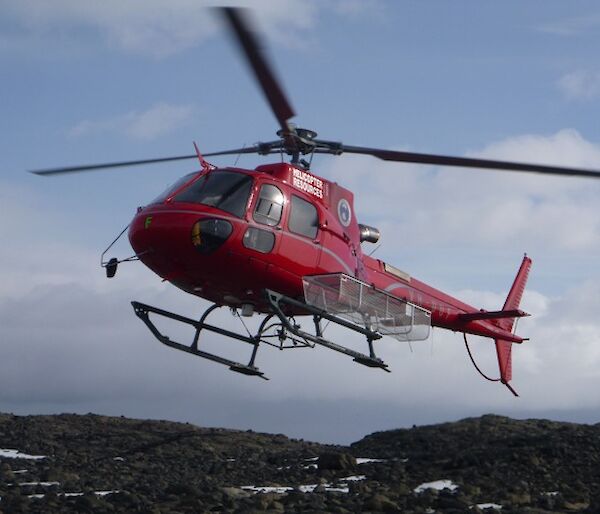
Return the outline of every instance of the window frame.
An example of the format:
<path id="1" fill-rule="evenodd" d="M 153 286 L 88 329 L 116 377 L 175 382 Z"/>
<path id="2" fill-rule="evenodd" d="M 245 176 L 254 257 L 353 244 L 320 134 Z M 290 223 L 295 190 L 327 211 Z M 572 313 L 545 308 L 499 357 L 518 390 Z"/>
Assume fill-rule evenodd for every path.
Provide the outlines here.
<path id="1" fill-rule="evenodd" d="M 293 193 L 290 195 L 289 206 L 287 216 L 287 228 L 290 233 L 315 241 L 318 237 L 320 228 L 320 216 L 319 209 L 317 204 L 299 195 Z M 315 231 L 314 235 L 309 235 L 305 233 L 299 232 L 292 229 L 291 225 L 294 209 L 294 198 L 310 206 L 314 209 L 316 216 L 316 224 L 314 227 Z"/>
<path id="2" fill-rule="evenodd" d="M 262 254 L 267 254 L 272 253 L 275 247 L 277 240 L 273 231 L 266 228 L 262 228 L 259 226 L 248 224 L 242 236 L 242 244 L 244 248 L 252 250 Z M 260 246 L 254 246 L 247 244 L 247 236 L 253 231 L 260 234 L 268 234 L 271 238 L 271 243 L 269 249 L 258 247 Z M 267 227 L 265 224 L 263 227 Z"/>
<path id="3" fill-rule="evenodd" d="M 256 198 L 252 207 L 252 220 L 260 225 L 275 228 L 280 227 L 284 219 L 286 209 L 286 205 L 288 202 L 284 193 L 279 186 L 273 183 L 265 181 L 261 181 L 256 186 L 257 190 L 256 194 Z M 274 188 L 278 191 L 282 199 L 282 204 L 271 203 L 273 204 L 282 206 L 281 208 L 278 219 L 271 218 L 267 215 L 258 212 L 259 206 L 263 197 L 266 201 L 270 201 L 261 195 L 262 191 L 266 186 Z M 265 220 L 272 220 L 274 223 L 265 222 Z M 262 222 L 260 218 L 263 218 Z M 258 213 L 258 220 L 257 218 L 257 214 Z"/>

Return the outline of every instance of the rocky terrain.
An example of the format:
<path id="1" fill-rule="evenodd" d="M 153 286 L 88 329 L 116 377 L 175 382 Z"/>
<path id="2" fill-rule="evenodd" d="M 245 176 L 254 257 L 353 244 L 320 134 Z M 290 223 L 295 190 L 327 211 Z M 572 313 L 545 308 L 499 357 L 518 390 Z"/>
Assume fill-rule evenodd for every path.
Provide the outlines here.
<path id="1" fill-rule="evenodd" d="M 191 512 L 351 512 L 456 513 L 475 512 L 530 513 L 565 512 L 600 513 L 600 424 L 592 426 L 537 420 L 518 421 L 490 415 L 452 423 L 375 433 L 347 447 L 318 444 L 277 435 L 219 429 L 207 429 L 179 423 L 115 418 L 93 415 L 19 416 L 0 414 L 0 509 L 1 513 L 104 512 L 184 513 Z"/>

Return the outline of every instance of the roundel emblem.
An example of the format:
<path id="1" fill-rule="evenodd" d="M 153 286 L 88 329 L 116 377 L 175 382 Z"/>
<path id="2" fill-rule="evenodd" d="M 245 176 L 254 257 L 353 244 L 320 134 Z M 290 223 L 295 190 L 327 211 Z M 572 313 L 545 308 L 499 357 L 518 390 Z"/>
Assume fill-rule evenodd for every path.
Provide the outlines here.
<path id="1" fill-rule="evenodd" d="M 350 224 L 352 216 L 349 202 L 346 199 L 342 198 L 338 203 L 337 209 L 338 213 L 338 217 L 341 223 L 344 227 L 348 227 Z"/>

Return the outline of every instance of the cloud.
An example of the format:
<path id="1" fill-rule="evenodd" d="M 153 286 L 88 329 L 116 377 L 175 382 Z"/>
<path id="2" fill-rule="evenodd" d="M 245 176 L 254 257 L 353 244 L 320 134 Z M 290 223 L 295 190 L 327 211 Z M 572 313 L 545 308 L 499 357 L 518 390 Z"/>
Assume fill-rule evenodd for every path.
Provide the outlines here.
<path id="1" fill-rule="evenodd" d="M 318 5 L 315 1 L 293 0 L 245 0 L 233 2 L 210 0 L 173 0 L 167 3 L 160 0 L 146 0 L 142 2 L 124 2 L 113 0 L 82 2 L 75 0 L 59 0 L 49 3 L 42 0 L 25 0 L 18 2 L 4 3 L 0 11 L 1 16 L 11 21 L 10 39 L 15 40 L 9 45 L 13 48 L 30 39 L 68 41 L 71 34 L 81 44 L 82 31 L 88 40 L 100 41 L 127 53 L 163 58 L 193 47 L 213 35 L 219 28 L 218 17 L 206 7 L 227 4 L 252 7 L 264 30 L 279 42 L 293 44 L 296 35 L 313 26 L 317 18 Z"/>
<path id="2" fill-rule="evenodd" d="M 178 419 L 204 425 L 256 429 L 346 443 L 370 431 L 490 412 L 526 411 L 529 415 L 544 415 L 545 410 L 561 411 L 598 407 L 598 397 L 586 393 L 600 387 L 600 329 L 594 318 L 584 316 L 599 309 L 600 281 L 577 285 L 562 297 L 550 298 L 528 290 L 522 306 L 536 316 L 521 322 L 518 333 L 532 338 L 530 342 L 514 348 L 514 385 L 523 396 L 516 401 L 503 387 L 483 381 L 469 363 L 461 336 L 436 329 L 430 340 L 408 346 L 387 337 L 375 344 L 378 355 L 391 365 L 391 374 L 361 366 L 346 357 L 323 348 L 281 351 L 268 347 L 259 349 L 257 364 L 272 380 L 268 382 L 236 374 L 220 366 L 162 346 L 134 315 L 128 301 L 133 298 L 197 318 L 204 303 L 171 287 L 122 286 L 117 282 L 130 272 L 125 270 L 105 291 L 82 283 L 41 286 L 16 300 L 0 296 L 0 323 L 2 334 L 0 369 L 1 409 L 22 412 L 101 412 L 106 414 Z M 248 348 L 206 333 L 201 339 L 201 347 L 241 361 L 249 357 Z M 471 337 L 470 342 L 478 364 L 491 376 L 497 376 L 497 365 L 492 341 Z M 364 351 L 367 344 L 359 337 L 329 326 L 326 333 L 331 339 Z M 480 299 L 501 300 L 503 294 L 486 291 L 456 292 L 478 305 Z M 233 330 L 244 329 L 226 311 L 211 318 L 210 322 Z M 190 342 L 171 327 L 168 333 L 183 342 Z M 546 305 L 546 312 L 537 312 L 539 303 Z M 247 322 L 255 326 L 259 319 L 253 318 Z"/>
<path id="3" fill-rule="evenodd" d="M 388 338 L 376 343 L 376 352 L 391 365 L 391 375 L 355 364 L 351 359 L 322 348 L 282 351 L 261 347 L 256 364 L 271 378 L 270 383 L 233 373 L 223 367 L 162 346 L 134 315 L 128 301 L 133 298 L 196 318 L 206 304 L 167 285 L 151 288 L 152 280 L 148 275 L 136 286 L 127 278 L 132 268 L 122 269 L 118 278 L 101 291 L 97 285 L 85 284 L 86 276 L 73 276 L 70 284 L 40 286 L 17 299 L 0 296 L 0 369 L 1 409 L 23 413 L 42 412 L 100 412 L 105 414 L 174 419 L 205 425 L 283 432 L 294 436 L 346 443 L 374 430 L 458 418 L 468 415 L 521 409 L 531 415 L 544 415 L 544 409 L 562 410 L 597 407 L 597 398 L 585 392 L 600 387 L 598 327 L 593 318 L 582 320 L 583 314 L 597 311 L 600 282 L 575 286 L 566 296 L 550 299 L 534 292 L 527 292 L 523 306 L 537 317 L 524 320 L 518 331 L 533 340 L 514 349 L 514 385 L 523 396 L 517 402 L 500 386 L 483 381 L 469 363 L 460 336 L 436 330 L 429 341 L 412 344 L 412 348 Z M 240 361 L 249 358 L 248 349 L 207 333 L 201 337 L 201 347 Z M 492 342 L 471 337 L 471 345 L 479 365 L 491 376 L 498 375 Z M 360 338 L 329 326 L 326 333 L 331 339 L 364 351 L 367 344 Z M 501 301 L 503 294 L 473 291 L 456 295 L 479 304 L 478 298 Z M 209 322 L 234 330 L 243 330 L 226 311 L 215 316 Z M 190 341 L 171 326 L 168 333 L 185 343 Z M 540 301 L 548 306 L 545 317 L 536 306 Z M 572 312 L 585 306 L 581 317 L 573 317 Z M 259 321 L 254 318 L 248 321 L 253 326 Z"/>
<path id="4" fill-rule="evenodd" d="M 385 4 L 380 0 L 339 0 L 330 2 L 333 11 L 341 15 L 354 18 L 357 17 L 364 17 L 366 13 L 372 16 L 383 16 L 386 8 Z"/>
<path id="5" fill-rule="evenodd" d="M 142 112 L 132 111 L 125 114 L 99 120 L 85 120 L 79 123 L 68 132 L 71 137 L 79 137 L 94 134 L 111 133 L 116 132 L 135 139 L 149 141 L 174 131 L 185 125 L 191 120 L 194 110 L 192 105 L 174 105 L 161 102 Z"/>
<path id="6" fill-rule="evenodd" d="M 483 149 L 472 154 L 482 157 L 512 159 L 521 159 L 526 161 L 575 167 L 600 167 L 600 145 L 586 140 L 575 129 L 563 129 L 550 136 L 532 134 L 513 136 L 499 142 L 489 144 Z M 534 175 L 539 181 L 540 175 Z"/>
<path id="7" fill-rule="evenodd" d="M 590 32 L 596 29 L 600 26 L 600 13 L 591 13 L 586 16 L 568 17 L 552 22 L 545 23 L 538 26 L 537 30 L 547 33 L 562 36 L 569 36 L 567 37 L 579 36 Z"/>
<path id="8" fill-rule="evenodd" d="M 600 97 L 600 71 L 596 70 L 579 70 L 562 75 L 557 84 L 562 93 L 570 100 L 592 100 Z"/>
<path id="9" fill-rule="evenodd" d="M 382 242 L 388 251 L 402 252 L 406 242 L 427 247 L 443 245 L 496 248 L 509 246 L 532 252 L 536 249 L 591 250 L 600 248 L 600 218 L 597 204 L 600 182 L 589 179 L 546 177 L 534 174 L 457 169 L 382 162 L 369 157 L 344 156 L 329 165 L 328 175 L 355 192 L 358 217 L 368 223 L 372 222 L 382 230 Z M 566 166 L 600 169 L 600 146 L 585 139 L 575 130 L 562 130 L 550 136 L 532 135 L 515 136 L 492 144 L 470 155 L 494 159 L 557 164 Z"/>

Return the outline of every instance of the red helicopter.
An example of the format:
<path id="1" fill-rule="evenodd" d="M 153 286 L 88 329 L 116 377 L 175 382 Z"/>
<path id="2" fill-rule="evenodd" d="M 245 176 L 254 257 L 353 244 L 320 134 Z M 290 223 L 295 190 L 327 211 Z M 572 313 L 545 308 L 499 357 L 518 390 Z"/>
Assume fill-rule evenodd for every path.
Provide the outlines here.
<path id="1" fill-rule="evenodd" d="M 314 154 L 364 154 L 391 161 L 600 178 L 599 171 L 368 148 L 318 139 L 315 131 L 296 127 L 289 121 L 295 114 L 261 48 L 245 11 L 237 8 L 220 8 L 252 69 L 279 124 L 278 140 L 247 147 L 202 155 L 195 144 L 196 154 L 172 157 L 38 170 L 32 173 L 48 175 L 197 158 L 202 169 L 186 175 L 145 207 L 140 207 L 129 226 L 128 236 L 136 255 L 122 260 L 103 258 L 125 229 L 105 251 L 101 260 L 109 278 L 115 275 L 119 262 L 140 260 L 163 279 L 183 290 L 213 303 L 198 321 L 139 302 L 131 302 L 136 313 L 159 341 L 169 346 L 228 366 L 231 370 L 267 379 L 255 364 L 258 349 L 261 343 L 282 348 L 323 346 L 352 357 L 357 363 L 389 371 L 386 363 L 375 354 L 373 343 L 385 334 L 402 341 L 427 340 L 432 326 L 463 333 L 468 348 L 466 333 L 494 339 L 501 377 L 491 379 L 477 368 L 486 379 L 500 381 L 518 397 L 512 385 L 511 345 L 528 340 L 513 333 L 517 318 L 529 315 L 519 309 L 532 261 L 525 255 L 502 309 L 495 311 L 480 310 L 433 288 L 393 266 L 364 254 L 361 243 L 376 243 L 380 236 L 378 229 L 358 223 L 351 191 L 311 172 L 310 165 Z M 246 365 L 200 349 L 199 340 L 202 331 L 214 332 L 251 345 L 251 357 Z M 218 168 L 208 163 L 203 157 L 254 153 L 290 155 L 292 161 L 262 165 L 253 170 L 232 167 Z M 207 323 L 208 314 L 225 305 L 241 316 L 265 315 L 256 333 L 239 333 Z M 364 335 L 369 352 L 361 353 L 327 339 L 322 328 L 323 319 Z M 168 318 L 195 327 L 193 343 L 182 345 L 160 332 L 150 315 Z M 295 318 L 311 315 L 310 330 L 301 328 Z"/>

